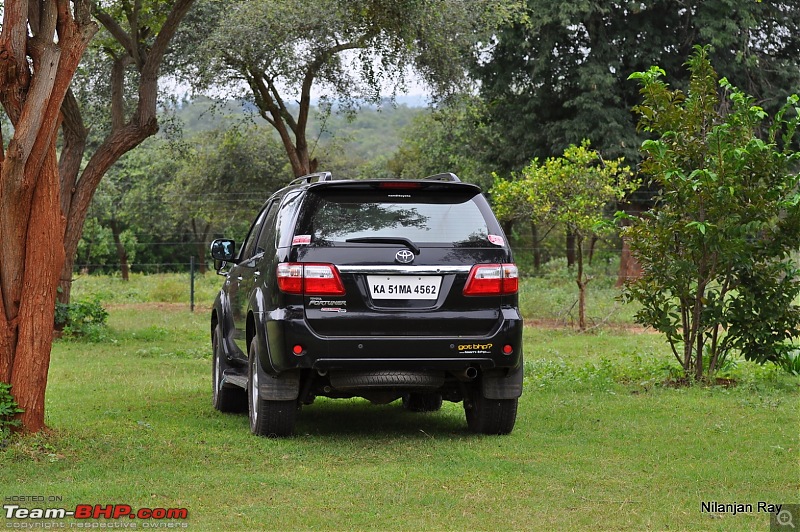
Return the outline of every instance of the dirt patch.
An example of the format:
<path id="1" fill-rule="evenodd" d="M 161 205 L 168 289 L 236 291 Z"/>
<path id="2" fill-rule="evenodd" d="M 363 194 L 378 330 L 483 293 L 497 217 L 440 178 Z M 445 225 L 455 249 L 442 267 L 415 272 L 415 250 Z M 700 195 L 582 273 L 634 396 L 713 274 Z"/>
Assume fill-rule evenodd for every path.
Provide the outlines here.
<path id="1" fill-rule="evenodd" d="M 683 388 L 692 386 L 695 384 L 700 384 L 706 386 L 718 386 L 726 388 L 731 388 L 737 386 L 738 382 L 734 379 L 730 378 L 717 377 L 711 380 L 705 379 L 699 382 L 693 380 L 686 377 L 679 378 L 671 378 L 666 380 L 662 383 L 665 387 L 674 388 Z"/>
<path id="2" fill-rule="evenodd" d="M 607 330 L 632 333 L 633 334 L 660 334 L 650 327 L 646 327 L 636 324 L 612 323 L 604 323 L 596 326 L 590 326 L 583 332 L 590 333 L 596 330 Z M 530 327 L 549 330 L 565 330 L 580 333 L 580 331 L 577 327 L 564 322 L 564 320 L 554 319 L 528 319 L 523 321 L 526 327 Z"/>

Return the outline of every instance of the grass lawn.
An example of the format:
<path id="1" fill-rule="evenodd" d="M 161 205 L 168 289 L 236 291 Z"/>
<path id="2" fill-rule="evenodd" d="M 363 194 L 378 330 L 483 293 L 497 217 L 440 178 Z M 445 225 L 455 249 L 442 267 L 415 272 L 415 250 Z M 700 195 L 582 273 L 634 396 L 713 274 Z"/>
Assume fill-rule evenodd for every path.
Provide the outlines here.
<path id="1" fill-rule="evenodd" d="M 296 438 L 272 440 L 250 436 L 246 415 L 224 415 L 211 409 L 207 311 L 188 312 L 188 304 L 154 303 L 149 288 L 130 289 L 138 295 L 110 303 L 109 333 L 98 343 L 59 341 L 54 345 L 47 399 L 48 434 L 14 438 L 0 454 L 0 496 L 62 497 L 61 503 L 20 503 L 25 507 L 127 504 L 135 508 L 188 508 L 188 529 L 481 530 L 642 530 L 767 530 L 769 515 L 701 512 L 702 501 L 724 504 L 796 503 L 800 500 L 798 378 L 743 363 L 731 373 L 739 384 L 731 388 L 672 388 L 661 385 L 669 375 L 670 357 L 659 335 L 607 326 L 585 335 L 563 328 L 528 327 L 525 333 L 526 381 L 515 432 L 502 438 L 469 434 L 461 406 L 449 403 L 438 413 L 410 414 L 397 403 L 377 407 L 364 401 L 319 400 L 301 411 Z M 143 526 L 146 521 L 99 521 Z M 0 527 L 35 521 L 6 521 L 3 514 Z M 160 279 L 161 291 L 170 292 L 168 280 Z"/>

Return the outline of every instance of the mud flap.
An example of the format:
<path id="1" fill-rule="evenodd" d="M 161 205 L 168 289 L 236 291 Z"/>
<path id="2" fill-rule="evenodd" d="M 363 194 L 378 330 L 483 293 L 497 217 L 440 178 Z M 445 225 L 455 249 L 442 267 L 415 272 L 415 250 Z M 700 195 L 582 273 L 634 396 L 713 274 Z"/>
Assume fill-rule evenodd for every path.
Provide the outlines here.
<path id="1" fill-rule="evenodd" d="M 484 374 L 481 381 L 482 396 L 488 399 L 513 399 L 518 398 L 522 395 L 523 383 L 523 365 L 521 365 L 506 375 L 502 373 L 490 371 Z"/>
<path id="2" fill-rule="evenodd" d="M 262 400 L 273 401 L 284 401 L 295 400 L 299 397 L 300 387 L 300 376 L 299 372 L 293 371 L 276 376 L 264 373 L 261 377 L 259 384 L 259 395 Z"/>

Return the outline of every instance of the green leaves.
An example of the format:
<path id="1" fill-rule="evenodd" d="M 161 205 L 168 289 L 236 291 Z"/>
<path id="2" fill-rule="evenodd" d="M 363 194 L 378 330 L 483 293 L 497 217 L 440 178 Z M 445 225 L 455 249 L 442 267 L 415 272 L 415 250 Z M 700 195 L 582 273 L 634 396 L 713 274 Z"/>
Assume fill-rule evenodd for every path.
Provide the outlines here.
<path id="1" fill-rule="evenodd" d="M 796 142 L 797 112 L 789 113 L 797 99 L 792 97 L 767 127 L 768 114 L 750 97 L 724 79 L 717 82 L 706 47 L 697 47 L 688 62 L 690 77 L 688 94 L 668 90 L 659 73 L 653 69 L 633 77 L 641 83 L 642 104 L 635 109 L 640 114 L 640 126 L 659 136 L 642 144 L 643 169 L 661 191 L 656 207 L 625 231 L 645 274 L 626 288 L 628 297 L 644 304 L 636 319 L 666 334 L 687 375 L 699 378 L 712 376 L 720 362 L 735 352 L 757 362 L 780 361 L 800 327 L 800 308 L 795 302 L 800 292 L 800 270 L 788 258 L 800 241 L 800 209 L 797 202 L 798 178 L 792 142 Z M 784 132 L 782 145 L 776 142 L 779 130 Z M 769 140 L 764 140 L 766 130 L 770 131 Z"/>
<path id="2" fill-rule="evenodd" d="M 2 445 L 14 427 L 20 426 L 20 421 L 13 418 L 18 414 L 24 412 L 19 407 L 11 393 L 11 385 L 6 383 L 0 382 L 0 445 Z"/>

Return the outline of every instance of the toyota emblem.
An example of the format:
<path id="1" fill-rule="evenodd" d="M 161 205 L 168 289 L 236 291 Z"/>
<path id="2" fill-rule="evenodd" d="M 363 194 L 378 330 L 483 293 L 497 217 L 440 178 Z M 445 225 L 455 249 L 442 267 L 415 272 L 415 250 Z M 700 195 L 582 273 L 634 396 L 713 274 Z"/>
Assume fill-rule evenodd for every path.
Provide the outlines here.
<path id="1" fill-rule="evenodd" d="M 397 262 L 405 264 L 412 262 L 414 259 L 414 253 L 406 249 L 401 249 L 396 253 L 395 258 Z"/>

